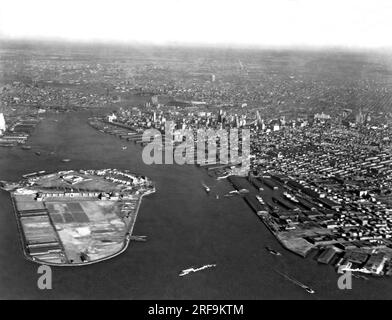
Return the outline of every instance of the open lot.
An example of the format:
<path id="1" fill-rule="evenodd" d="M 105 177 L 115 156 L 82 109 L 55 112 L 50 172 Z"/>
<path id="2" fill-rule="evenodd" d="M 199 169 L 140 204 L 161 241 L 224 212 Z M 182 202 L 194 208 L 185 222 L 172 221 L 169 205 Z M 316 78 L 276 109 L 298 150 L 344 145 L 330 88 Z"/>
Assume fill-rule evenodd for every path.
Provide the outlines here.
<path id="1" fill-rule="evenodd" d="M 118 217 L 119 209 L 118 201 L 76 201 L 72 198 L 65 202 L 63 198 L 60 202 L 46 202 L 46 206 L 57 230 L 68 260 L 73 263 L 83 262 L 83 258 L 93 260 L 105 257 L 115 253 L 122 248 L 124 241 L 124 237 L 126 230 L 126 224 Z"/>

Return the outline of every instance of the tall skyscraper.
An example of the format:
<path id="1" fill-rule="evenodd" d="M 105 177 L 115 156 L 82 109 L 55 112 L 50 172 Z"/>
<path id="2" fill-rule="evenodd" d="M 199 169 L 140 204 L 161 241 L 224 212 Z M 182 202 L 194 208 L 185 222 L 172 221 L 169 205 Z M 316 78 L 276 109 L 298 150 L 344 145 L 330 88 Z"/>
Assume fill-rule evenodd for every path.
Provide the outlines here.
<path id="1" fill-rule="evenodd" d="M 256 114 L 257 125 L 261 125 L 262 121 L 259 111 L 257 109 Z"/>
<path id="2" fill-rule="evenodd" d="M 357 114 L 355 119 L 357 124 L 361 124 L 363 123 L 365 119 L 363 113 L 362 114 L 362 110 L 360 107 L 358 114 Z"/>

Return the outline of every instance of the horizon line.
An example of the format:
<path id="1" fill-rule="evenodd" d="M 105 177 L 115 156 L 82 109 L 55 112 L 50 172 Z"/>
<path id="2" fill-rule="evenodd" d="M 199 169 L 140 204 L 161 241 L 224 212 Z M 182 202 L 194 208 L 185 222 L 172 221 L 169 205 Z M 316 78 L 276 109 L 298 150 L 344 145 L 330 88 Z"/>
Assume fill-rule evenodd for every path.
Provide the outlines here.
<path id="1" fill-rule="evenodd" d="M 53 44 L 74 45 L 106 46 L 125 47 L 138 47 L 187 48 L 214 49 L 253 50 L 300 51 L 335 51 L 358 52 L 365 52 L 392 53 L 392 46 L 380 46 L 376 47 L 360 46 L 326 45 L 293 44 L 281 45 L 256 44 L 224 43 L 196 42 L 167 41 L 161 42 L 131 40 L 127 41 L 100 39 L 76 39 L 57 37 L 11 37 L 0 35 L 0 42 L 17 43 Z"/>

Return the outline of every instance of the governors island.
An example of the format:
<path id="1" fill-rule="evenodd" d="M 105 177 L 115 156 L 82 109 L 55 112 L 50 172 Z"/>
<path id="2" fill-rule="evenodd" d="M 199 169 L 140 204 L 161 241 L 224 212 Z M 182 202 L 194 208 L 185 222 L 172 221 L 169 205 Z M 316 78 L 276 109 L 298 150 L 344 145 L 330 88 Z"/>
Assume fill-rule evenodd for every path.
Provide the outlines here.
<path id="1" fill-rule="evenodd" d="M 153 182 L 144 176 L 137 176 L 125 170 L 121 171 L 114 169 L 63 171 L 47 174 L 43 171 L 24 175 L 22 180 L 16 183 L 1 181 L 0 185 L 3 189 L 10 192 L 25 256 L 29 260 L 39 263 L 51 265 L 66 266 L 84 265 L 103 261 L 116 256 L 125 251 L 130 241 L 140 239 L 132 236 L 132 232 L 143 196 L 153 193 L 155 189 Z"/>

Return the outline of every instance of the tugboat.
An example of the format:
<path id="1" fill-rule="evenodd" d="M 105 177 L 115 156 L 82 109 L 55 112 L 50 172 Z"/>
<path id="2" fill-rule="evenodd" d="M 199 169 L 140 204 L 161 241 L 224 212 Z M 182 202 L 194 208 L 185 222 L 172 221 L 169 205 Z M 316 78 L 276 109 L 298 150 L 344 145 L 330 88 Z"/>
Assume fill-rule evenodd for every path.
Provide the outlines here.
<path id="1" fill-rule="evenodd" d="M 277 256 L 281 256 L 281 253 L 267 246 L 266 249 L 268 252 L 272 254 Z"/>

